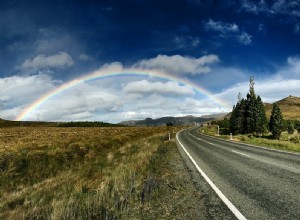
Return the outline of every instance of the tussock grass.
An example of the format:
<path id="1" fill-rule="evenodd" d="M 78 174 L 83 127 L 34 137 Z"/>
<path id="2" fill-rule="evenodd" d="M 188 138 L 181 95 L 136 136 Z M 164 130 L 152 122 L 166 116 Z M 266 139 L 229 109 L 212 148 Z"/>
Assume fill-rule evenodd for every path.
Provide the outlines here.
<path id="1" fill-rule="evenodd" d="M 6 128 L 0 130 L 0 219 L 115 219 L 125 218 L 133 213 L 140 213 L 141 209 L 145 204 L 145 192 L 153 186 L 147 182 L 152 169 L 148 165 L 153 163 L 153 155 L 163 142 L 161 136 L 165 136 L 169 131 L 169 127 L 157 127 L 153 128 Z"/>

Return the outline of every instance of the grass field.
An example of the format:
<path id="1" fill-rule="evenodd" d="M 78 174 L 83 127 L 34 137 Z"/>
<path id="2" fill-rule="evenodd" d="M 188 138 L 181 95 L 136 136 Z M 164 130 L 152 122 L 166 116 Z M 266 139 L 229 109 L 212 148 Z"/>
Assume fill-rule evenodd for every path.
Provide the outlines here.
<path id="1" fill-rule="evenodd" d="M 288 132 L 282 132 L 280 140 L 275 140 L 271 139 L 271 134 L 267 134 L 266 136 L 258 137 L 257 137 L 250 135 L 234 135 L 233 137 L 233 141 L 243 142 L 246 143 L 261 146 L 268 147 L 281 150 L 286 150 L 291 151 L 300 152 L 300 134 L 295 130 L 294 134 L 288 134 Z M 202 127 L 199 131 L 212 136 L 216 136 L 217 135 L 216 130 L 217 132 L 217 128 L 214 126 L 209 126 L 205 127 Z M 225 139 L 230 139 L 230 135 L 223 135 L 221 130 L 220 132 L 220 136 L 218 137 Z"/>
<path id="2" fill-rule="evenodd" d="M 149 193 L 156 183 L 151 180 L 151 173 L 156 162 L 154 155 L 158 152 L 164 152 L 167 145 L 165 141 L 168 133 L 181 129 L 172 127 L 138 128 L 70 128 L 40 127 L 13 127 L 0 129 L 0 219 L 119 219 L 128 216 L 140 216 L 141 211 L 149 199 Z"/>

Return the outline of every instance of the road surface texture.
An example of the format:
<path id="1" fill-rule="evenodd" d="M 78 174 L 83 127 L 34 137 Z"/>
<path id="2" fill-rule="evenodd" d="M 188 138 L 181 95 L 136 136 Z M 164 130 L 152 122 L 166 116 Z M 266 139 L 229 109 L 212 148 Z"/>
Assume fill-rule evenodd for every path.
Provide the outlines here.
<path id="1" fill-rule="evenodd" d="M 196 128 L 181 131 L 177 136 L 177 140 L 178 146 L 182 154 L 187 153 L 180 148 L 185 148 L 188 153 L 204 174 L 201 175 L 202 181 L 207 182 L 203 175 L 207 176 L 217 188 L 234 208 L 238 213 L 234 214 L 241 219 L 286 219 L 291 220 L 296 219 L 300 219 L 300 154 L 296 154 L 261 148 L 214 138 L 198 133 Z M 216 190 L 212 191 L 216 196 Z"/>

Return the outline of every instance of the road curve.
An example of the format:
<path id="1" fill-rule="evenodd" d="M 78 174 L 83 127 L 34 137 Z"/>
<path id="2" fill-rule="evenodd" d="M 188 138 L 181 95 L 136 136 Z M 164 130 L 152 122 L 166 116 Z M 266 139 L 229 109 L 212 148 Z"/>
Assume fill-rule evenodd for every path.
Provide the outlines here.
<path id="1" fill-rule="evenodd" d="M 287 219 L 289 220 L 300 219 L 300 154 L 295 154 L 270 150 L 270 149 L 259 148 L 222 140 L 200 134 L 197 132 L 197 128 L 180 131 L 177 136 L 178 140 L 205 174 L 222 193 L 246 219 Z"/>

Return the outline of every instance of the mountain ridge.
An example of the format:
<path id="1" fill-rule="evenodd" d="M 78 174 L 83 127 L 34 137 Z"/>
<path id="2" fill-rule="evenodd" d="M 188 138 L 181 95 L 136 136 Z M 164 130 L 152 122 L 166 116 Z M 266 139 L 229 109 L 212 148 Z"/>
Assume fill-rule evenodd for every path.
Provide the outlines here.
<path id="1" fill-rule="evenodd" d="M 198 117 L 196 116 L 190 115 L 178 117 L 168 116 L 157 118 L 156 119 L 148 118 L 140 120 L 133 120 L 123 121 L 119 123 L 118 124 L 130 126 L 160 126 L 168 124 L 171 125 L 185 125 L 198 123 L 202 123 L 221 118 L 222 118 L 228 113 L 220 113 L 218 114 L 206 115 Z"/>

